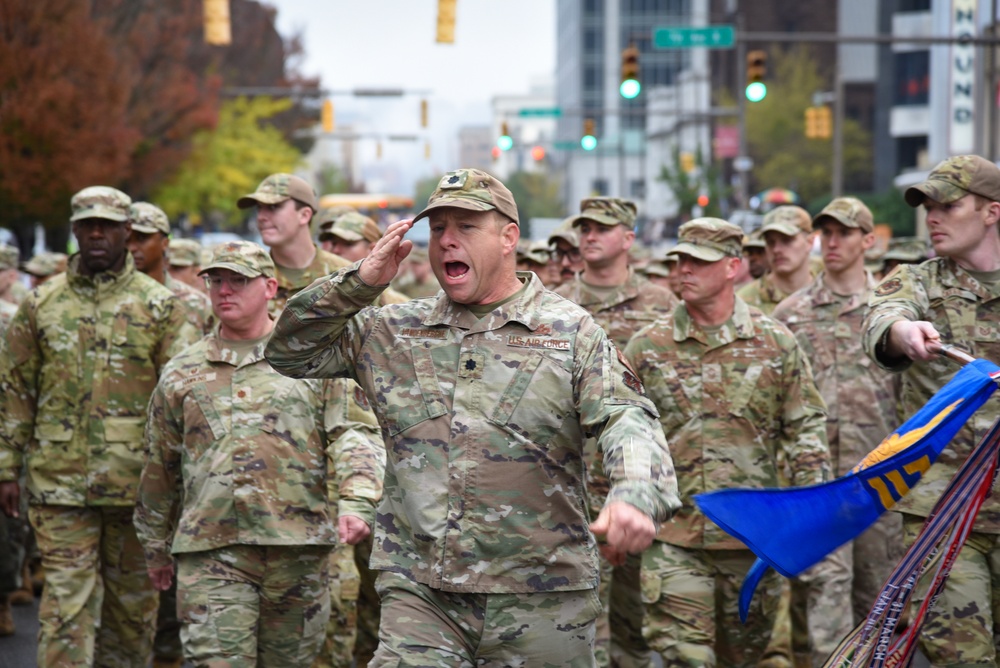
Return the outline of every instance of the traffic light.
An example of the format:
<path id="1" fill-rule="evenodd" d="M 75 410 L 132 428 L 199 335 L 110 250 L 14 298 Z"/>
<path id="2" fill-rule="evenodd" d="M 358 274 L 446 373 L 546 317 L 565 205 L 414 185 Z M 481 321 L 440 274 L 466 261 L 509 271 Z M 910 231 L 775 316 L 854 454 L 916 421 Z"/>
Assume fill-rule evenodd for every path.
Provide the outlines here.
<path id="1" fill-rule="evenodd" d="M 420 102 L 420 123 L 421 127 L 426 128 L 428 127 L 428 103 L 426 99 L 422 99 Z"/>
<path id="2" fill-rule="evenodd" d="M 203 0 L 204 33 L 205 43 L 212 45 L 229 45 L 231 41 L 231 28 L 229 0 Z"/>
<path id="3" fill-rule="evenodd" d="M 381 141 L 377 141 L 376 144 L 376 159 L 380 160 L 382 157 L 382 145 Z"/>
<path id="4" fill-rule="evenodd" d="M 431 157 L 431 146 L 429 141 L 426 141 L 424 147 L 424 158 L 426 159 L 430 159 Z"/>
<path id="5" fill-rule="evenodd" d="M 710 196 L 704 193 L 700 193 L 697 198 L 697 205 L 703 209 L 707 207 L 710 202 Z"/>
<path id="6" fill-rule="evenodd" d="M 639 51 L 633 44 L 622 51 L 621 58 L 621 74 L 620 93 L 623 98 L 628 99 L 633 99 L 637 97 L 641 90 L 641 85 L 639 79 Z"/>
<path id="7" fill-rule="evenodd" d="M 681 170 L 686 173 L 690 173 L 694 171 L 695 167 L 695 157 L 693 153 L 687 152 L 682 152 L 679 157 Z"/>
<path id="8" fill-rule="evenodd" d="M 832 114 L 830 108 L 825 105 L 821 105 L 807 108 L 805 114 L 805 135 L 808 138 L 821 139 L 829 139 L 832 135 Z"/>
<path id="9" fill-rule="evenodd" d="M 766 96 L 767 92 L 767 88 L 764 82 L 767 72 L 767 53 L 762 50 L 755 50 L 747 53 L 746 73 L 747 81 L 745 92 L 747 100 L 754 102 L 762 101 Z"/>
<path id="10" fill-rule="evenodd" d="M 509 134 L 509 130 L 507 122 L 501 122 L 501 134 L 497 141 L 497 145 L 503 152 L 511 149 L 513 145 L 513 139 Z"/>
<path id="11" fill-rule="evenodd" d="M 589 151 L 595 149 L 598 143 L 595 134 L 595 120 L 588 118 L 583 121 L 583 135 L 580 142 L 582 149 Z"/>
<path id="12" fill-rule="evenodd" d="M 436 36 L 436 43 L 454 43 L 456 0 L 438 0 L 438 6 Z"/>
<path id="13" fill-rule="evenodd" d="M 335 125 L 334 118 L 334 110 L 332 100 L 327 99 L 323 101 L 321 113 L 321 117 L 322 129 L 324 133 L 333 133 Z"/>

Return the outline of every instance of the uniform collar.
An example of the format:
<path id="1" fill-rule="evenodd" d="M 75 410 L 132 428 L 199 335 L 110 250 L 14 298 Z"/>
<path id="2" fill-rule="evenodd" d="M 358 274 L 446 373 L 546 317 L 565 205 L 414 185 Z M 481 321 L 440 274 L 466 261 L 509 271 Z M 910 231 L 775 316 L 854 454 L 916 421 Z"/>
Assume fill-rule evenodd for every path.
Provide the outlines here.
<path id="1" fill-rule="evenodd" d="M 238 367 L 244 367 L 264 360 L 264 350 L 266 346 L 267 339 L 259 343 L 246 355 L 241 360 L 236 351 L 226 346 L 219 334 L 219 326 L 213 332 L 207 339 L 206 360 L 211 363 L 222 363 Z"/>
<path id="2" fill-rule="evenodd" d="M 640 280 L 632 267 L 628 267 L 628 274 L 625 282 L 617 287 L 617 289 L 602 300 L 588 290 L 588 285 L 582 280 L 582 272 L 575 274 L 573 291 L 576 303 L 589 311 L 593 311 L 596 306 L 610 307 L 638 297 Z"/>
<path id="3" fill-rule="evenodd" d="M 539 315 L 540 305 L 545 290 L 541 282 L 533 272 L 517 272 L 518 278 L 527 283 L 527 287 L 518 299 L 509 302 L 480 319 L 475 316 L 464 305 L 455 303 L 442 291 L 435 299 L 433 308 L 423 319 L 422 324 L 429 326 L 443 325 L 471 330 L 486 331 L 500 328 L 509 322 L 519 322 L 533 332 L 541 322 Z"/>
<path id="4" fill-rule="evenodd" d="M 78 252 L 69 258 L 67 272 L 67 277 L 70 285 L 76 289 L 86 291 L 100 290 L 104 291 L 111 290 L 116 290 L 129 283 L 136 272 L 134 260 L 130 253 L 126 251 L 125 262 L 121 270 L 100 272 L 92 276 L 86 276 L 80 272 L 80 265 L 82 258 Z"/>
<path id="5" fill-rule="evenodd" d="M 728 344 L 738 339 L 749 339 L 755 337 L 755 330 L 748 306 L 738 295 L 735 299 L 733 315 L 714 332 L 711 338 L 692 320 L 683 302 L 674 310 L 670 317 L 673 318 L 673 338 L 675 342 L 679 343 L 691 338 L 703 344 L 715 347 Z"/>
<path id="6" fill-rule="evenodd" d="M 820 272 L 805 290 L 810 299 L 813 306 L 823 306 L 836 303 L 845 303 L 845 311 L 852 310 L 867 303 L 865 297 L 877 284 L 873 276 L 869 271 L 865 269 L 865 287 L 863 291 L 854 295 L 847 296 L 834 293 L 826 283 L 826 270 Z"/>

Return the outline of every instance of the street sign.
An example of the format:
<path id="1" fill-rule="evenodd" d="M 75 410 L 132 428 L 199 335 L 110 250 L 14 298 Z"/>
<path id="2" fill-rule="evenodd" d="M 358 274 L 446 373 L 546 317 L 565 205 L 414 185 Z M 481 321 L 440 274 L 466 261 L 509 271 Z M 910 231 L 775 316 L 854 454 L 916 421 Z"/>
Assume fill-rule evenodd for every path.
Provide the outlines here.
<path id="1" fill-rule="evenodd" d="M 561 117 L 562 113 L 561 108 L 557 107 L 552 108 L 528 108 L 520 109 L 518 113 L 519 117 Z"/>
<path id="2" fill-rule="evenodd" d="M 743 172 L 750 171 L 753 167 L 754 163 L 751 157 L 747 156 L 737 156 L 733 162 L 733 166 L 736 171 Z"/>
<path id="3" fill-rule="evenodd" d="M 580 148 L 579 141 L 555 141 L 553 144 L 553 148 L 556 150 L 576 150 Z"/>
<path id="4" fill-rule="evenodd" d="M 690 26 L 659 26 L 654 28 L 653 37 L 653 49 L 692 48 L 732 48 L 735 43 L 735 33 L 733 25 L 721 25 L 694 27 Z"/>

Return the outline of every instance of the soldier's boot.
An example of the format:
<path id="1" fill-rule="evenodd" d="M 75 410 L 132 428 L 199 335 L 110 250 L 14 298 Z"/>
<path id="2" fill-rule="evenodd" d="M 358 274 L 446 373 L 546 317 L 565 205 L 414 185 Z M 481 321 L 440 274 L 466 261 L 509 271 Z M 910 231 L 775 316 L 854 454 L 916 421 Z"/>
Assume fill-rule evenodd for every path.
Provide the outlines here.
<path id="1" fill-rule="evenodd" d="M 21 588 L 10 594 L 9 601 L 11 605 L 20 606 L 30 605 L 34 599 L 34 593 L 32 587 L 30 569 L 26 561 L 22 570 L 22 583 Z"/>
<path id="2" fill-rule="evenodd" d="M 154 658 L 152 664 L 153 668 L 181 668 L 183 661 L 182 659 L 176 659 Z"/>
<path id="3" fill-rule="evenodd" d="M 10 606 L 9 595 L 2 595 L 0 598 L 0 637 L 10 636 L 15 634 L 15 626 L 13 617 Z"/>
<path id="4" fill-rule="evenodd" d="M 30 577 L 31 586 L 36 596 L 40 596 L 44 587 L 45 579 L 44 569 L 39 559 L 30 566 L 31 578 Z"/>

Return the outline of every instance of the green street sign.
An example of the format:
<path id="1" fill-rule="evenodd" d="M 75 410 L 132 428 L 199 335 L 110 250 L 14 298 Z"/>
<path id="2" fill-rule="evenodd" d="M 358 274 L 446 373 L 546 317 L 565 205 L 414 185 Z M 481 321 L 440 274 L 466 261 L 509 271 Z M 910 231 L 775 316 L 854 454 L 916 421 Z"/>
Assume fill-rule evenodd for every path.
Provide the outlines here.
<path id="1" fill-rule="evenodd" d="M 660 26 L 654 28 L 653 37 L 653 49 L 694 48 L 733 48 L 735 41 L 735 33 L 733 25 L 716 25 L 699 27 L 681 26 Z"/>
<path id="2" fill-rule="evenodd" d="M 553 144 L 553 148 L 556 150 L 575 150 L 580 148 L 579 141 L 555 141 Z"/>
<path id="3" fill-rule="evenodd" d="M 561 109 L 557 107 L 553 108 L 530 108 L 520 109 L 518 113 L 519 117 L 561 117 L 562 113 Z"/>

